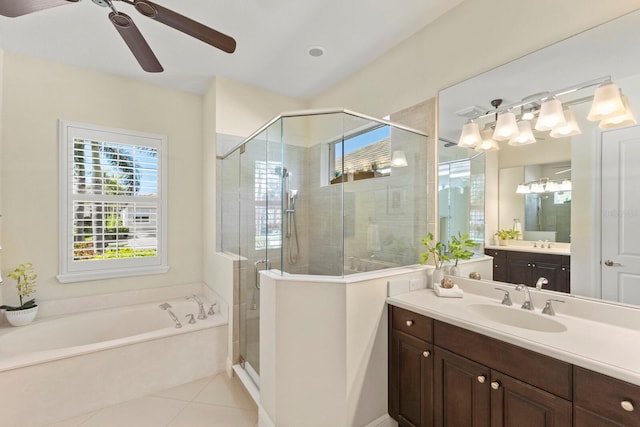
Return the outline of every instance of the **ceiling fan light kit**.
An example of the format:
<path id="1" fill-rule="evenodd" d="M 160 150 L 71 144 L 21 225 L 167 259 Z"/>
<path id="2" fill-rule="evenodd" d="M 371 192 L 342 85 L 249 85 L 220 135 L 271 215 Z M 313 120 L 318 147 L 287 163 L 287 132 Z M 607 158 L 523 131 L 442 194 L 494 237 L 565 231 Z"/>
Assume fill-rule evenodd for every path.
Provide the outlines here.
<path id="1" fill-rule="evenodd" d="M 204 42 L 227 53 L 235 52 L 236 42 L 233 38 L 171 10 L 147 0 L 91 0 L 98 6 L 111 8 L 108 17 L 144 71 L 151 72 L 162 72 L 163 68 L 157 58 L 130 16 L 117 10 L 112 3 L 117 1 L 131 5 L 141 14 Z M 8 17 L 17 17 L 27 14 L 71 3 L 76 3 L 80 0 L 0 0 L 0 15 Z"/>

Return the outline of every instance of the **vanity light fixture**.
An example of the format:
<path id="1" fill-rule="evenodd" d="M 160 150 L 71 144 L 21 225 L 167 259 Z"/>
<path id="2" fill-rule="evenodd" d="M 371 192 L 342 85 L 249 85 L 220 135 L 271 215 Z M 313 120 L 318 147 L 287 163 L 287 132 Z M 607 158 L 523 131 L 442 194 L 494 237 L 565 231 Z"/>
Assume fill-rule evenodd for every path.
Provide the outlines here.
<path id="1" fill-rule="evenodd" d="M 517 186 L 516 193 L 519 194 L 527 194 L 531 193 L 531 190 L 529 186 L 524 184 L 520 184 Z"/>
<path id="2" fill-rule="evenodd" d="M 470 120 L 463 127 L 461 135 L 458 144 L 459 147 L 468 148 L 473 148 L 481 143 L 482 139 L 480 133 L 478 124 Z"/>
<path id="3" fill-rule="evenodd" d="M 558 125 L 552 129 L 549 135 L 554 138 L 559 138 L 572 136 L 577 135 L 582 133 L 577 122 L 575 115 L 572 110 L 568 108 L 564 110 L 564 116 L 566 119 L 566 123 Z"/>
<path id="4" fill-rule="evenodd" d="M 624 113 L 620 115 L 607 118 L 601 120 L 599 124 L 599 128 L 604 130 L 627 126 L 634 125 L 636 124 L 636 120 L 630 107 L 628 99 L 625 95 L 621 95 L 622 100 L 625 111 Z"/>
<path id="5" fill-rule="evenodd" d="M 599 87 L 595 90 L 593 102 L 589 113 L 587 117 L 588 121 L 600 121 L 612 117 L 616 117 L 624 114 L 625 108 L 621 96 L 620 90 L 616 84 L 608 80 L 598 86 Z"/>
<path id="6" fill-rule="evenodd" d="M 391 167 L 407 167 L 408 163 L 404 151 L 400 150 L 397 150 L 393 151 L 391 163 Z"/>
<path id="7" fill-rule="evenodd" d="M 518 146 L 525 145 L 537 142 L 536 138 L 533 134 L 531 126 L 531 122 L 526 120 L 522 120 L 517 123 L 518 129 L 519 130 L 518 135 L 514 137 L 509 140 L 509 145 L 514 146 Z"/>
<path id="8" fill-rule="evenodd" d="M 482 140 L 480 144 L 475 147 L 475 151 L 480 152 L 498 151 L 499 149 L 498 143 L 492 138 L 492 130 L 493 129 L 489 128 L 482 131 L 481 134 Z"/>
<path id="9" fill-rule="evenodd" d="M 542 103 L 538 119 L 534 129 L 541 131 L 548 131 L 558 126 L 562 126 L 566 124 L 566 120 L 564 115 L 562 103 L 559 99 L 552 97 L 551 99 L 547 99 Z"/>
<path id="10" fill-rule="evenodd" d="M 557 180 L 551 180 L 548 178 L 541 178 L 541 179 L 527 183 L 519 184 L 516 189 L 516 194 L 545 193 L 550 193 L 564 191 L 571 191 L 572 185 L 570 180 L 565 180 L 561 181 Z"/>

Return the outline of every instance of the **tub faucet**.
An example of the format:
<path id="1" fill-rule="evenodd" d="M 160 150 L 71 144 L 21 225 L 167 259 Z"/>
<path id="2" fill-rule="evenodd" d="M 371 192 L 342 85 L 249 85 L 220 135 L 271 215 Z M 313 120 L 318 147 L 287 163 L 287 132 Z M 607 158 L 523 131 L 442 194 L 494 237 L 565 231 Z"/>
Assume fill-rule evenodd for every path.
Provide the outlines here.
<path id="1" fill-rule="evenodd" d="M 199 320 L 203 320 L 207 318 L 207 315 L 205 311 L 204 305 L 197 295 L 193 294 L 190 296 L 185 297 L 185 299 L 189 300 L 193 300 L 197 303 L 199 308 L 199 312 L 197 317 Z"/>
<path id="2" fill-rule="evenodd" d="M 177 328 L 181 328 L 183 326 L 182 325 L 177 317 L 173 312 L 171 309 L 171 305 L 168 303 L 164 303 L 159 305 L 159 309 L 160 308 L 168 313 L 175 323 L 175 327 Z"/>
<path id="3" fill-rule="evenodd" d="M 523 284 L 520 284 L 516 286 L 515 290 L 518 291 L 523 290 L 525 294 L 525 299 L 521 307 L 523 309 L 530 310 L 534 310 L 534 307 L 532 303 L 528 286 L 527 286 Z"/>

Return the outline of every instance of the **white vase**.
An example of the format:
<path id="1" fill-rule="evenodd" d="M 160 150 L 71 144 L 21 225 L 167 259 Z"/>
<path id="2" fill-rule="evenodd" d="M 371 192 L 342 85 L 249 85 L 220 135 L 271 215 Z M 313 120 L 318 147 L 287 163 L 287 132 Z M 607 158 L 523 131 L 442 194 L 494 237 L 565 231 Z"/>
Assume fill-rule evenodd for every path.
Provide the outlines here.
<path id="1" fill-rule="evenodd" d="M 31 308 L 22 310 L 5 311 L 5 316 L 10 324 L 14 326 L 21 326 L 29 324 L 34 320 L 37 314 L 38 310 L 38 306 L 37 305 Z"/>
<path id="2" fill-rule="evenodd" d="M 455 266 L 451 266 L 449 274 L 453 276 L 460 276 L 460 269 L 459 267 L 454 265 Z"/>
<path id="3" fill-rule="evenodd" d="M 435 269 L 432 276 L 433 282 L 432 281 L 433 287 L 434 287 L 441 284 L 441 282 L 444 276 L 444 273 L 442 269 Z"/>

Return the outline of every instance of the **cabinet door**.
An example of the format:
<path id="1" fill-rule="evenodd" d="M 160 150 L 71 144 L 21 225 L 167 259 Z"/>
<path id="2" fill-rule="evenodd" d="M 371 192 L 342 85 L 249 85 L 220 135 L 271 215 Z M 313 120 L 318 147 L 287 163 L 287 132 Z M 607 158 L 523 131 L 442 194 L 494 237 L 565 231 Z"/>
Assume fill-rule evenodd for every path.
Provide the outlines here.
<path id="1" fill-rule="evenodd" d="M 491 427 L 508 427 L 512 426 L 525 427 L 570 427 L 572 423 L 572 403 L 559 397 L 498 372 L 491 370 Z"/>
<path id="2" fill-rule="evenodd" d="M 496 250 L 492 249 L 486 249 L 485 254 L 493 257 L 493 280 L 505 282 L 507 280 L 507 276 L 506 272 L 507 270 L 506 259 L 506 255 L 505 251 Z"/>
<path id="3" fill-rule="evenodd" d="M 455 427 L 459 426 L 472 427 L 484 427 L 490 425 L 490 372 L 488 368 L 435 346 L 434 376 L 435 425 Z"/>
<path id="4" fill-rule="evenodd" d="M 433 345 L 392 328 L 389 360 L 389 413 L 398 423 L 400 427 L 424 427 L 433 425 Z"/>
<path id="5" fill-rule="evenodd" d="M 518 284 L 525 284 L 529 286 L 533 285 L 532 269 L 533 261 L 529 258 L 521 258 L 513 254 L 509 254 L 507 258 L 507 282 Z"/>
<path id="6" fill-rule="evenodd" d="M 532 285 L 541 277 L 545 277 L 548 281 L 548 285 L 543 285 L 543 289 L 547 289 L 557 291 L 562 291 L 562 272 L 560 264 L 545 262 L 535 262 L 532 264 L 533 270 Z"/>

